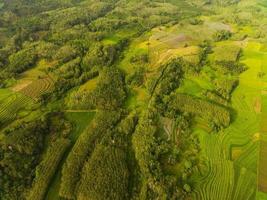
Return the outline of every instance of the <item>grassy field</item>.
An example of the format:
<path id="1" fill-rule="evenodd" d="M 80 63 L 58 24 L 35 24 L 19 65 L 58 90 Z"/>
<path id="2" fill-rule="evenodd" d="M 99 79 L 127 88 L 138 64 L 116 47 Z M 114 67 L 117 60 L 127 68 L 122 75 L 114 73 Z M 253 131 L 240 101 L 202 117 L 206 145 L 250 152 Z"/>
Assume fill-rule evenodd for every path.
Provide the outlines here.
<path id="1" fill-rule="evenodd" d="M 148 35 L 145 35 L 141 37 L 133 40 L 130 44 L 126 51 L 125 50 L 124 56 L 122 60 L 119 64 L 119 68 L 123 70 L 126 74 L 130 74 L 134 72 L 134 64 L 130 61 L 133 56 L 143 54 L 147 54 L 148 52 Z"/>
<path id="2" fill-rule="evenodd" d="M 96 86 L 97 84 L 97 80 L 99 79 L 95 78 L 93 79 L 92 79 L 88 81 L 84 84 L 79 87 L 78 91 L 83 91 L 84 90 L 89 91 L 93 90 Z"/>
<path id="3" fill-rule="evenodd" d="M 214 60 L 217 61 L 236 61 L 240 55 L 241 49 L 239 46 L 235 45 L 231 44 L 233 45 L 219 45 L 213 50 L 214 52 Z"/>

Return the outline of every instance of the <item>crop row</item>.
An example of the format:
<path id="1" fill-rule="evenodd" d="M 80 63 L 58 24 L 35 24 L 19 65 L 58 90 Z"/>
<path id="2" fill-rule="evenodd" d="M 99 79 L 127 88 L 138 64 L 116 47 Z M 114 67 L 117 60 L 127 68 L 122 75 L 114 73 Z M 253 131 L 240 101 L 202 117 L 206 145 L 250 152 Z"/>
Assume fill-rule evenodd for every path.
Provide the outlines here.
<path id="1" fill-rule="evenodd" d="M 209 162 L 210 167 L 204 179 L 201 180 L 197 185 L 195 191 L 195 199 L 200 200 L 211 200 L 215 199 L 222 200 L 254 200 L 255 198 L 256 191 L 254 186 L 256 186 L 256 174 L 247 169 L 243 167 L 239 168 L 238 166 L 235 166 L 233 162 L 228 160 L 221 160 L 214 162 Z"/>
<path id="2" fill-rule="evenodd" d="M 89 161 L 85 163 L 82 173 L 80 184 L 77 195 L 77 200 L 96 199 L 110 199 L 123 200 L 127 198 L 127 193 L 129 173 L 127 166 L 126 157 L 127 154 L 122 149 L 109 145 L 111 146 L 98 145 L 95 149 Z"/>
<path id="3" fill-rule="evenodd" d="M 66 161 L 63 166 L 62 172 L 62 176 L 60 188 L 60 196 L 69 199 L 75 199 L 76 193 L 76 186 L 80 179 L 82 169 L 85 163 L 90 155 L 93 151 L 96 145 L 102 138 L 104 134 L 112 128 L 114 124 L 119 120 L 120 114 L 114 111 L 115 112 L 101 112 L 97 113 L 95 118 L 87 128 L 79 137 L 77 140 L 68 156 Z"/>
<path id="4" fill-rule="evenodd" d="M 33 82 L 29 85 L 21 90 L 21 93 L 34 99 L 38 98 L 43 94 L 46 92 L 47 92 L 53 87 L 53 83 L 52 79 L 48 78 L 42 78 L 44 79 L 39 79 Z"/>
<path id="5" fill-rule="evenodd" d="M 71 142 L 67 139 L 59 138 L 61 139 L 58 139 L 49 147 L 47 152 L 44 158 L 41 162 L 37 167 L 36 172 L 36 176 L 34 181 L 33 186 L 28 196 L 27 200 L 43 200 L 45 196 L 48 187 L 53 177 L 62 158 L 62 157 L 69 146 Z"/>
<path id="6" fill-rule="evenodd" d="M 259 190 L 263 192 L 267 192 L 267 174 L 266 170 L 267 162 L 267 156 L 266 158 L 267 152 L 267 142 L 265 141 L 261 141 L 260 152 L 259 164 L 258 175 L 258 182 Z"/>
<path id="7" fill-rule="evenodd" d="M 0 103 L 0 121 L 3 123 L 16 117 L 16 115 L 20 109 L 24 108 L 27 104 L 31 103 L 31 101 L 28 97 L 21 95 L 19 95 L 15 94 L 5 99 L 5 101 Z"/>
<path id="8" fill-rule="evenodd" d="M 233 163 L 230 161 L 223 160 L 218 162 L 210 163 L 212 166 L 210 169 L 209 173 L 204 180 L 197 188 L 196 195 L 196 199 L 204 199 L 211 200 L 215 199 L 222 200 L 230 200 L 233 187 L 234 187 L 234 170 Z"/>
<path id="9" fill-rule="evenodd" d="M 183 94 L 176 94 L 171 97 L 170 105 L 169 103 L 170 108 L 184 112 L 193 113 L 206 119 L 210 120 L 219 125 L 221 125 L 225 127 L 229 126 L 231 118 L 230 117 L 230 111 L 224 107 L 220 106 L 220 105 L 203 100 L 195 97 Z"/>
<path id="10" fill-rule="evenodd" d="M 244 167 L 256 173 L 257 169 L 258 153 L 259 155 L 258 149 L 259 151 L 259 143 L 252 143 L 246 147 L 243 152 L 235 162 L 235 164 L 239 165 L 240 166 Z"/>
<path id="11" fill-rule="evenodd" d="M 235 189 L 232 195 L 232 199 L 230 200 L 254 200 L 255 198 L 255 187 L 253 187 L 253 185 L 255 186 L 256 184 L 256 174 L 251 172 L 245 168 L 240 168 L 239 171 L 238 178 L 235 184 Z"/>

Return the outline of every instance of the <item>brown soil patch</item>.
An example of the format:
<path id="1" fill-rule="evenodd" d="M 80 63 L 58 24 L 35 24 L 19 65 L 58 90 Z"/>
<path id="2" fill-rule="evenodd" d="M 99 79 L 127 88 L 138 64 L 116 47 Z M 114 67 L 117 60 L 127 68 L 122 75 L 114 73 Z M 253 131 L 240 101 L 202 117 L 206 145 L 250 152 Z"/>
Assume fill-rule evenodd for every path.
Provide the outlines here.
<path id="1" fill-rule="evenodd" d="M 24 88 L 25 88 L 33 82 L 30 80 L 26 80 L 24 81 L 20 83 L 19 83 L 12 88 L 12 91 L 17 92 L 23 89 Z"/>

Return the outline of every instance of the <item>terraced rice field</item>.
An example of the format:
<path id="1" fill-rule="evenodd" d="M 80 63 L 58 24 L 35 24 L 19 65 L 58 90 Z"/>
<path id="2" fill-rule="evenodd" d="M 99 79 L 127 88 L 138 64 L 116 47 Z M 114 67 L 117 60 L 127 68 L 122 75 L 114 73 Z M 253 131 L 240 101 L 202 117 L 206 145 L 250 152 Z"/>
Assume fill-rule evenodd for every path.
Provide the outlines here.
<path id="1" fill-rule="evenodd" d="M 10 92 L 9 95 L 3 98 L 1 98 L 0 103 L 0 125 L 15 118 L 20 110 L 25 109 L 25 108 L 33 103 L 31 99 L 28 97 L 24 95 L 18 93 L 14 93 Z"/>
<path id="2" fill-rule="evenodd" d="M 150 69 L 151 70 L 173 58 L 182 57 L 189 62 L 193 62 L 191 63 L 196 64 L 199 62 L 199 47 L 194 45 L 188 45 L 192 43 L 191 41 L 191 37 L 182 33 L 180 34 L 171 33 L 160 28 L 156 28 L 158 29 L 154 29 L 152 36 L 149 39 L 149 54 L 151 58 Z"/>
<path id="3" fill-rule="evenodd" d="M 44 78 L 38 79 L 34 81 L 30 84 L 25 87 L 19 91 L 21 93 L 33 99 L 37 99 L 43 94 L 52 90 L 53 88 L 53 80 L 51 78 L 47 77 L 48 78 Z"/>
<path id="4" fill-rule="evenodd" d="M 235 164 L 239 166 L 244 167 L 252 172 L 257 173 L 257 168 L 254 166 L 257 166 L 257 160 L 259 149 L 259 143 L 252 143 L 252 142 L 248 145 L 246 145 L 241 154 L 235 161 Z"/>
<path id="5" fill-rule="evenodd" d="M 255 200 L 255 191 L 251 185 L 255 181 L 256 174 L 252 173 L 245 168 L 237 169 L 232 161 L 219 160 L 221 161 L 211 162 L 209 172 L 205 178 L 199 183 L 196 195 L 196 199 L 215 200 Z"/>
<path id="6" fill-rule="evenodd" d="M 241 47 L 243 50 L 241 61 L 249 68 L 239 76 L 239 85 L 233 93 L 231 101 L 231 107 L 236 111 L 231 114 L 233 119 L 231 125 L 219 134 L 211 135 L 211 129 L 207 125 L 207 121 L 197 118 L 194 130 L 200 139 L 202 151 L 202 155 L 209 163 L 209 170 L 205 178 L 196 190 L 196 199 L 215 200 L 242 200 L 255 200 L 257 191 L 256 188 L 258 183 L 258 190 L 262 192 L 267 192 L 267 162 L 266 158 L 267 152 L 267 114 L 265 115 L 261 126 L 262 112 L 267 113 L 267 93 L 263 92 L 266 98 L 266 106 L 262 101 L 262 81 L 267 81 L 267 75 L 259 77 L 260 72 L 267 74 L 267 53 L 263 52 L 261 44 L 257 42 L 247 40 L 243 42 L 232 41 L 218 42 L 215 54 L 211 55 L 211 60 L 216 60 L 229 58 L 230 62 L 238 59 Z M 187 56 L 186 49 L 191 47 L 183 47 L 184 43 L 191 44 L 195 43 L 189 38 L 190 33 L 167 34 L 167 29 L 154 30 L 154 34 L 150 39 L 149 52 L 156 63 L 151 63 L 152 69 L 162 60 L 167 60 L 174 55 L 178 55 Z M 183 84 L 176 92 L 179 92 L 201 97 L 201 91 L 204 89 L 212 89 L 209 78 L 209 69 L 203 68 L 199 77 L 187 77 Z M 223 26 L 222 30 L 227 30 L 230 28 Z M 228 47 L 232 51 L 225 51 Z M 204 27 L 211 24 L 205 23 Z M 183 49 L 180 54 L 178 49 Z M 264 88 L 267 90 L 267 83 Z M 221 55 L 223 51 L 225 55 Z M 184 26 L 183 30 L 187 29 Z"/>
<path id="7" fill-rule="evenodd" d="M 212 130 L 207 125 L 208 122 L 200 118 L 196 118 L 194 131 L 199 137 L 201 145 L 203 158 L 208 161 L 208 171 L 205 178 L 201 180 L 199 186 L 195 188 L 196 199 L 204 200 L 255 200 L 257 191 L 257 180 L 260 191 L 266 191 L 267 182 L 267 162 L 266 158 L 267 152 L 267 140 L 262 143 L 262 133 L 260 125 L 262 110 L 261 94 L 262 82 L 258 75 L 261 72 L 267 72 L 267 58 L 261 50 L 261 46 L 258 42 L 248 41 L 240 43 L 233 41 L 227 41 L 224 43 L 219 41 L 218 46 L 211 58 L 213 60 L 222 56 L 224 61 L 228 56 L 230 61 L 237 61 L 240 52 L 240 48 L 243 48 L 243 54 L 241 60 L 249 68 L 239 76 L 239 85 L 232 95 L 231 106 L 235 112 L 232 113 L 232 122 L 230 126 L 222 131 L 218 134 L 211 134 Z M 183 34 L 179 33 L 175 34 L 165 34 L 168 31 L 162 30 L 154 30 L 155 35 L 150 38 L 150 46 L 149 50 L 152 57 L 158 59 L 152 59 L 158 63 L 151 64 L 152 68 L 157 65 L 162 60 L 166 60 L 174 55 L 178 55 L 187 56 L 186 49 L 193 46 L 183 47 L 186 42 L 190 45 L 194 43 L 188 36 L 189 33 Z M 203 89 L 212 89 L 211 80 L 209 78 L 209 69 L 204 68 L 198 77 L 185 77 L 187 78 L 177 92 L 186 93 L 200 97 Z M 225 51 L 225 47 L 229 47 L 231 51 Z M 266 69 L 261 68 L 265 61 Z M 222 27 L 223 31 L 230 27 Z M 267 108 L 267 97 L 266 99 L 266 110 Z M 177 50 L 181 49 L 182 54 Z M 221 55 L 222 51 L 226 55 Z M 267 82 L 267 76 L 264 77 Z M 267 134 L 267 125 L 265 129 Z M 191 49 L 192 54 L 195 52 Z M 210 25 L 206 23 L 205 26 Z M 230 53 L 232 57 L 229 57 Z"/>
<path id="8" fill-rule="evenodd" d="M 239 85 L 233 94 L 231 104 L 236 111 L 233 115 L 233 123 L 219 134 L 214 135 L 210 135 L 205 127 L 199 126 L 199 122 L 195 131 L 200 137 L 201 145 L 203 149 L 202 154 L 209 162 L 209 169 L 206 177 L 200 185 L 199 189 L 196 189 L 196 198 L 199 199 L 211 200 L 216 199 L 220 200 L 245 199 L 255 200 L 256 196 L 257 179 L 262 192 L 266 181 L 266 158 L 265 147 L 266 143 L 260 143 L 262 132 L 260 131 L 261 109 L 255 109 L 255 101 L 261 97 L 261 89 L 262 83 L 257 74 L 262 71 L 261 54 L 257 43 L 249 42 L 244 50 L 244 55 L 242 61 L 250 68 L 240 75 L 240 81 Z M 258 168 L 259 161 L 259 170 Z"/>
<path id="9" fill-rule="evenodd" d="M 266 86 L 267 80 L 266 82 L 266 77 L 263 77 L 263 82 L 262 101 L 262 111 L 261 128 L 260 143 L 260 147 L 258 169 L 258 188 L 260 192 L 262 192 L 267 193 L 267 155 L 266 157 L 267 153 L 267 95 L 265 91 L 266 91 Z M 262 61 L 263 62 L 262 65 L 263 71 L 266 71 L 267 69 L 267 52 L 264 52 L 264 53 Z"/>
<path id="10" fill-rule="evenodd" d="M 217 61 L 236 61 L 238 58 L 240 54 L 241 50 L 237 45 L 220 45 L 214 49 L 214 59 Z"/>
<path id="11" fill-rule="evenodd" d="M 259 158 L 260 156 L 259 162 L 258 179 L 258 187 L 259 191 L 267 193 L 267 172 L 266 168 L 267 164 L 267 156 L 266 158 L 267 152 L 267 142 L 265 141 L 261 141 L 260 147 L 260 151 Z"/>

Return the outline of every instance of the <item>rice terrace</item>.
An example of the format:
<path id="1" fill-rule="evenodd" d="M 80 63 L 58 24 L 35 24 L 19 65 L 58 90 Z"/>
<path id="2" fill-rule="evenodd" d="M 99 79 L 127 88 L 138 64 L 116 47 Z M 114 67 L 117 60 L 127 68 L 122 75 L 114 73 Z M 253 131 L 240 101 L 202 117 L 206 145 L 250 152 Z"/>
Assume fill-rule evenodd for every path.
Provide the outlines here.
<path id="1" fill-rule="evenodd" d="M 0 0 L 0 200 L 267 200 L 267 0 L 33 0 Z"/>

